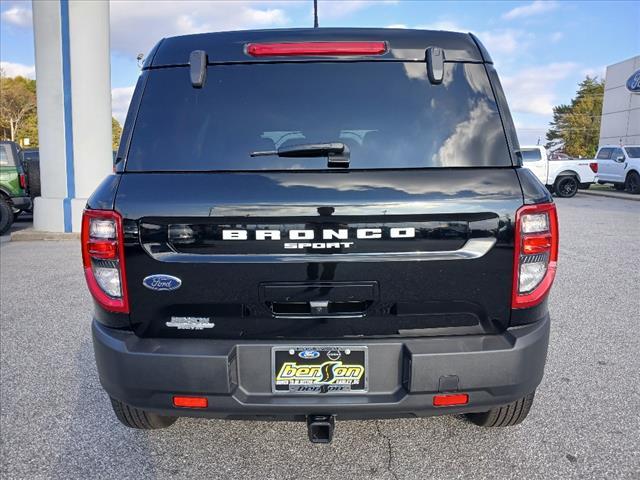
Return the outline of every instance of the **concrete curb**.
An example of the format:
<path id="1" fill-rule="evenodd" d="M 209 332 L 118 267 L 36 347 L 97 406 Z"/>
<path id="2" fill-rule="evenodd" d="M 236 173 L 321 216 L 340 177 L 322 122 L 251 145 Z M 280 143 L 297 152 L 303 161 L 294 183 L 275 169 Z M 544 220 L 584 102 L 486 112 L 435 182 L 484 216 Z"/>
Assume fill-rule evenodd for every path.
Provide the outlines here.
<path id="1" fill-rule="evenodd" d="M 51 241 L 74 240 L 80 240 L 80 233 L 47 232 L 34 230 L 33 228 L 28 228 L 11 233 L 10 241 Z"/>
<path id="2" fill-rule="evenodd" d="M 640 201 L 640 195 L 635 195 L 627 193 L 621 193 L 613 191 L 591 190 L 579 190 L 577 194 L 580 194 L 603 197 L 620 199 L 634 201 Z"/>

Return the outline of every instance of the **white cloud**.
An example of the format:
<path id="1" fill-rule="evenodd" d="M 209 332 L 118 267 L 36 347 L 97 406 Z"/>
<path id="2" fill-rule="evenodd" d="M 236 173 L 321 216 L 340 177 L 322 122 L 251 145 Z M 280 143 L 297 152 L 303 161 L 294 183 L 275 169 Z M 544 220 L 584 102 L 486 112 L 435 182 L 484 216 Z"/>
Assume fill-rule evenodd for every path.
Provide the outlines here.
<path id="1" fill-rule="evenodd" d="M 551 34 L 549 38 L 550 38 L 551 42 L 556 43 L 563 39 L 564 37 L 564 33 L 559 31 Z"/>
<path id="2" fill-rule="evenodd" d="M 32 12 L 30 8 L 19 6 L 14 6 L 2 12 L 1 18 L 4 22 L 20 27 L 32 27 Z"/>
<path id="3" fill-rule="evenodd" d="M 441 30 L 466 33 L 470 32 L 475 34 L 486 47 L 494 60 L 496 64 L 501 64 L 500 57 L 507 54 L 511 60 L 514 53 L 523 52 L 528 46 L 531 35 L 523 31 L 512 29 L 477 31 L 458 24 L 456 22 L 448 20 L 441 20 L 434 22 L 418 26 L 417 28 L 432 30 Z"/>
<path id="4" fill-rule="evenodd" d="M 417 28 L 421 29 L 432 30 L 438 30 L 449 31 L 468 33 L 470 30 L 452 21 L 446 20 L 439 20 L 431 23 L 419 25 Z"/>
<path id="5" fill-rule="evenodd" d="M 514 75 L 501 77 L 506 96 L 511 110 L 515 112 L 528 113 L 540 115 L 551 115 L 557 98 L 555 93 L 555 89 L 558 82 L 568 77 L 578 69 L 578 65 L 572 62 L 558 62 L 545 65 L 521 69 Z"/>
<path id="6" fill-rule="evenodd" d="M 479 158 L 489 162 L 491 158 L 491 146 L 496 144 L 492 141 L 495 137 L 504 136 L 502 129 L 498 129 L 492 124 L 489 104 L 483 100 L 471 106 L 468 119 L 458 124 L 453 134 L 446 139 L 438 151 L 432 158 L 434 164 L 442 166 L 454 166 L 458 163 L 460 158 Z"/>
<path id="7" fill-rule="evenodd" d="M 131 86 L 112 89 L 112 115 L 123 125 L 135 86 Z"/>
<path id="8" fill-rule="evenodd" d="M 214 31 L 224 31 L 255 28 L 267 28 L 287 25 L 290 21 L 283 9 L 271 7 L 256 1 L 230 1 L 208 2 L 195 1 L 167 2 L 134 1 L 128 2 L 112 1 L 110 5 L 111 13 L 111 39 L 113 50 L 134 57 L 139 53 L 147 53 L 160 38 L 176 35 Z"/>
<path id="9" fill-rule="evenodd" d="M 507 20 L 512 20 L 518 18 L 528 17 L 545 13 L 556 9 L 558 5 L 556 1 L 548 1 L 536 0 L 529 4 L 513 8 L 501 16 Z"/>
<path id="10" fill-rule="evenodd" d="M 583 69 L 581 73 L 582 73 L 583 76 L 596 77 L 600 79 L 605 79 L 606 75 L 606 68 L 608 68 L 604 65 L 599 65 L 601 66 L 592 67 Z"/>
<path id="11" fill-rule="evenodd" d="M 405 24 L 392 24 L 387 26 L 384 28 L 397 29 L 406 29 L 409 27 Z"/>
<path id="12" fill-rule="evenodd" d="M 333 20 L 346 17 L 356 12 L 369 7 L 384 4 L 394 4 L 398 2 L 394 0 L 380 0 L 376 1 L 368 0 L 328 0 L 326 1 L 318 1 L 318 10 L 319 24 L 322 26 L 323 19 Z"/>
<path id="13" fill-rule="evenodd" d="M 13 77 L 20 76 L 32 79 L 36 78 L 35 77 L 35 65 L 27 65 L 16 63 L 2 61 L 0 64 L 0 68 L 5 76 L 9 77 Z"/>
<path id="14" fill-rule="evenodd" d="M 510 30 L 486 31 L 477 32 L 477 36 L 489 51 L 491 55 L 510 54 L 522 50 L 525 44 L 525 35 L 523 32 L 509 29 Z"/>

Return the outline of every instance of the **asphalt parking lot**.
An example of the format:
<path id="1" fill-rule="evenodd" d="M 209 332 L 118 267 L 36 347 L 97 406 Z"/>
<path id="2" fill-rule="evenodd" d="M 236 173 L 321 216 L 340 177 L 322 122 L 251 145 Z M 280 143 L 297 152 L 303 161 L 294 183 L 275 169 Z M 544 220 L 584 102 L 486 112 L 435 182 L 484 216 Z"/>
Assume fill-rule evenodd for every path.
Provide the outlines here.
<path id="1" fill-rule="evenodd" d="M 331 445 L 314 445 L 307 442 L 305 424 L 182 419 L 169 430 L 150 432 L 129 430 L 117 423 L 96 375 L 90 336 L 91 300 L 84 284 L 78 242 L 3 242 L 0 248 L 1 323 L 0 332 L 1 478 L 332 478 L 424 479 L 430 478 L 639 478 L 640 470 L 640 202 L 584 195 L 558 201 L 561 230 L 560 265 L 550 304 L 553 323 L 547 370 L 530 415 L 522 425 L 507 429 L 482 429 L 456 417 L 373 421 L 339 422 Z"/>

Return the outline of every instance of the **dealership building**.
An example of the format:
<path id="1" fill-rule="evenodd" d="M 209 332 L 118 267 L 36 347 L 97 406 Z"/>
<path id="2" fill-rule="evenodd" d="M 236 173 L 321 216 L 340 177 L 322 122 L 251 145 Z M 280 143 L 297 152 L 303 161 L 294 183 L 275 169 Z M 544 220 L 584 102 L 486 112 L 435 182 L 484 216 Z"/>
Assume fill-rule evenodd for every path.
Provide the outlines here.
<path id="1" fill-rule="evenodd" d="M 606 71 L 605 88 L 600 134 L 600 145 L 609 144 L 635 144 L 640 145 L 640 55 L 634 57 L 607 67 Z"/>

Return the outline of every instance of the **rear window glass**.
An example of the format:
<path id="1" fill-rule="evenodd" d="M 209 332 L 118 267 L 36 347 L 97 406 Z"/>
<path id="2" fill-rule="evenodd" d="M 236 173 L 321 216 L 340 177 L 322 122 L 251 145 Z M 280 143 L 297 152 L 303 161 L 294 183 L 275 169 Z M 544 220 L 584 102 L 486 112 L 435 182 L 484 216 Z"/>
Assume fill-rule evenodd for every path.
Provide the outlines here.
<path id="1" fill-rule="evenodd" d="M 38 160 L 39 158 L 39 151 L 30 150 L 27 150 L 23 151 L 23 156 L 25 160 Z"/>
<path id="2" fill-rule="evenodd" d="M 627 152 L 627 156 L 631 158 L 640 158 L 640 147 L 625 147 L 625 151 Z"/>
<path id="3" fill-rule="evenodd" d="M 309 143 L 342 142 L 351 149 L 350 168 L 388 168 L 506 166 L 511 164 L 504 133 L 492 91 L 483 64 L 446 63 L 444 82 L 434 86 L 428 81 L 425 63 L 381 62 L 316 62 L 308 63 L 209 65 L 204 89 L 191 87 L 188 69 L 183 67 L 167 68 L 150 71 L 135 125 L 126 164 L 126 171 L 169 171 L 323 169 L 327 167 L 327 158 L 282 158 L 275 156 L 250 157 L 250 153 Z"/>
<path id="4" fill-rule="evenodd" d="M 523 159 L 524 162 L 528 162 L 537 161 L 541 160 L 542 158 L 540 151 L 541 150 L 535 149 L 527 149 L 529 150 L 522 149 L 521 152 Z"/>
<path id="5" fill-rule="evenodd" d="M 14 166 L 14 162 L 12 153 L 11 152 L 10 147 L 7 145 L 0 145 L 0 166 Z"/>
<path id="6" fill-rule="evenodd" d="M 597 156 L 597 159 L 610 159 L 612 153 L 614 149 L 612 148 L 602 148 L 599 152 Z"/>

